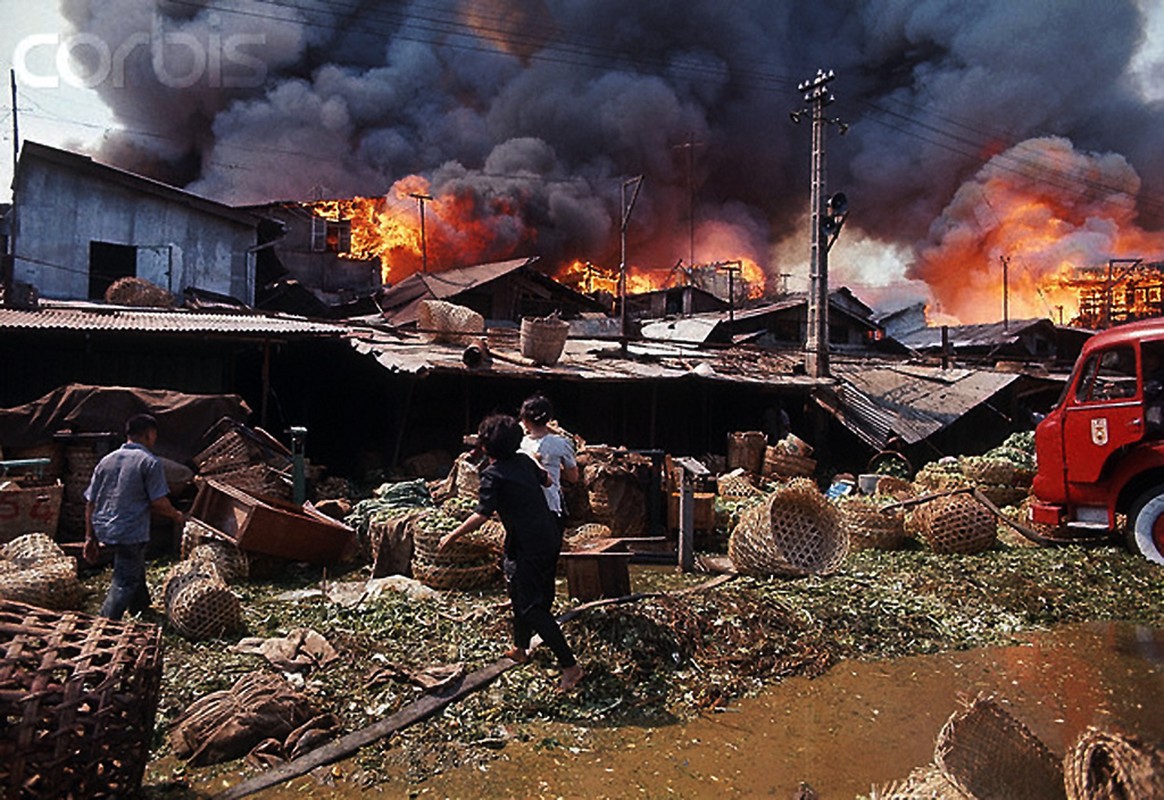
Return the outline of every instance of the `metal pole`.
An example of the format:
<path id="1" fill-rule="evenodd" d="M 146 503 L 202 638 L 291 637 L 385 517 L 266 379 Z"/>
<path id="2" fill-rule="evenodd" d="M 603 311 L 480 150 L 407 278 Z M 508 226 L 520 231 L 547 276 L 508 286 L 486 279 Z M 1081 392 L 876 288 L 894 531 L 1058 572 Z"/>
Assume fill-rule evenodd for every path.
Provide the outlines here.
<path id="1" fill-rule="evenodd" d="M 17 90 L 16 76 L 15 69 L 10 69 L 11 100 L 13 143 L 13 174 L 15 174 L 19 156 L 19 131 L 18 127 Z"/>
<path id="2" fill-rule="evenodd" d="M 627 247 L 626 236 L 630 215 L 642 185 L 643 175 L 623 181 L 621 188 L 621 203 L 622 207 L 620 229 L 620 266 L 619 287 L 620 309 L 620 336 L 622 349 L 626 351 L 627 343 L 626 308 L 627 290 Z M 634 188 L 629 204 L 626 197 L 627 187 L 633 184 Z"/>
<path id="3" fill-rule="evenodd" d="M 1000 260 L 1002 265 L 1002 272 L 1003 312 L 1004 331 L 1009 331 L 1008 299 L 1008 274 L 1009 262 L 1007 256 L 1000 256 Z"/>
<path id="4" fill-rule="evenodd" d="M 419 206 L 420 232 L 422 256 L 422 273 L 427 273 L 427 246 L 425 228 L 425 202 L 435 199 L 428 194 L 418 193 L 410 193 L 410 196 L 416 198 Z"/>

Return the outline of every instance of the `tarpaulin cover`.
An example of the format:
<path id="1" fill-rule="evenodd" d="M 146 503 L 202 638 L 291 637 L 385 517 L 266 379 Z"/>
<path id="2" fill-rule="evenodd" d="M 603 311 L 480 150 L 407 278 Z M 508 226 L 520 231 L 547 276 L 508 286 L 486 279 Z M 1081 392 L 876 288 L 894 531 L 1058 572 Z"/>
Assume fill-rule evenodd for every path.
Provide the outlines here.
<path id="1" fill-rule="evenodd" d="M 155 454 L 186 464 L 210 442 L 203 441 L 207 431 L 224 416 L 243 422 L 252 413 L 249 407 L 237 394 L 197 395 L 165 390 L 69 384 L 58 388 L 30 403 L 0 410 L 0 448 L 33 447 L 51 442 L 57 432 L 94 433 L 113 432 L 122 440 L 126 420 L 137 413 L 150 413 L 158 420 L 159 434 Z"/>

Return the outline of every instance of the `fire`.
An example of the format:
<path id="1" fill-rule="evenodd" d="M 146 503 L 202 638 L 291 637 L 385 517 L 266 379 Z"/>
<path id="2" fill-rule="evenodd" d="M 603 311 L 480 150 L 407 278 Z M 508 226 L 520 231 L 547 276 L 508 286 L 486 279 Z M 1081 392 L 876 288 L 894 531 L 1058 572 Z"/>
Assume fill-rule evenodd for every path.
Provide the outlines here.
<path id="1" fill-rule="evenodd" d="M 1164 254 L 1164 234 L 1145 231 L 1136 226 L 1134 200 L 1140 188 L 1139 178 L 1122 156 L 1077 152 L 1066 139 L 1050 138 L 1027 141 L 992 159 L 975 178 L 963 185 L 932 228 L 936 235 L 923 249 L 911 275 L 928 282 L 936 302 L 931 310 L 966 324 L 1002 320 L 1004 301 L 1008 318 L 1050 317 L 1053 321 L 1095 325 L 1096 291 L 1107 297 L 1106 265 L 1114 259 L 1157 259 Z M 1129 317 L 1144 313 L 1151 295 L 1145 286 L 1142 303 L 1120 301 Z"/>
<path id="2" fill-rule="evenodd" d="M 316 214 L 328 220 L 351 222 L 351 245 L 347 257 L 380 260 L 383 284 L 390 285 L 427 266 L 430 272 L 509 258 L 536 240 L 536 232 L 525 224 L 516 205 L 505 197 L 482 199 L 467 191 L 431 195 L 429 181 L 414 175 L 397 181 L 386 195 L 321 201 L 309 204 Z M 424 231 L 421 224 L 422 204 Z"/>
<path id="3" fill-rule="evenodd" d="M 756 262 L 748 257 L 687 268 L 678 265 L 671 270 L 652 270 L 633 265 L 627 265 L 627 294 L 634 294 L 655 291 L 677 286 L 694 285 L 728 300 L 729 292 L 734 292 L 737 300 L 762 297 L 765 283 L 764 272 Z M 619 269 L 605 268 L 586 261 L 576 260 L 560 270 L 554 279 L 585 294 L 604 292 L 619 296 Z M 734 277 L 729 277 L 728 270 L 735 272 Z"/>

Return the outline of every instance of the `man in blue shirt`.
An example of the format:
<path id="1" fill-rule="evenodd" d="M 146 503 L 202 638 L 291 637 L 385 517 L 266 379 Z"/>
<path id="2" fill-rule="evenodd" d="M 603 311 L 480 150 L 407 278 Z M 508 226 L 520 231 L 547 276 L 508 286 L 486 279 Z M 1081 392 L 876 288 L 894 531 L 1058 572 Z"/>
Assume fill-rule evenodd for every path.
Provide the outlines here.
<path id="1" fill-rule="evenodd" d="M 161 463 L 152 452 L 158 437 L 157 421 L 149 414 L 138 414 L 128 420 L 126 426 L 126 443 L 119 449 L 107 455 L 97 465 L 85 493 L 86 552 L 91 552 L 97 543 L 113 548 L 114 562 L 112 582 L 99 614 L 117 621 L 127 612 L 139 613 L 149 607 L 150 599 L 146 583 L 145 554 L 150 537 L 151 510 L 177 521 L 184 517 L 168 500 L 168 488 Z"/>

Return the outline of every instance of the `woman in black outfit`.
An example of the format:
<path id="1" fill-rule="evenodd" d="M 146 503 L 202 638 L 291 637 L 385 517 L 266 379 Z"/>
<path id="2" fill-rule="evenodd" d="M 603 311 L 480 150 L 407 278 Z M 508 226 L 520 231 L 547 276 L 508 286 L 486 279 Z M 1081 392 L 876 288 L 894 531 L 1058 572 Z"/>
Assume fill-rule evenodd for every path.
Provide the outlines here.
<path id="1" fill-rule="evenodd" d="M 484 419 L 478 427 L 478 444 L 489 458 L 489 465 L 481 472 L 479 500 L 475 513 L 440 541 L 440 549 L 481 526 L 496 511 L 506 531 L 504 568 L 513 615 L 514 646 L 505 655 L 520 663 L 527 662 L 532 635 L 536 632 L 554 653 L 562 669 L 559 689 L 568 691 L 578 684 L 584 674 L 551 611 L 555 590 L 556 565 L 561 548 L 562 534 L 555 517 L 548 507 L 542 488 L 549 485 L 549 476 L 537 463 L 519 450 L 524 432 L 518 421 L 509 415 L 493 415 Z"/>

